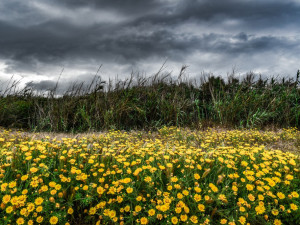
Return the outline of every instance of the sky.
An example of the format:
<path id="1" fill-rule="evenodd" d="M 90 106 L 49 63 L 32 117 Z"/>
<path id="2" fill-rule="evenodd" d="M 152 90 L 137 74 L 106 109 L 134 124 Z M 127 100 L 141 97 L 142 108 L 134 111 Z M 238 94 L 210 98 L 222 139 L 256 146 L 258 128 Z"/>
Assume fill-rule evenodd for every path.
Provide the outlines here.
<path id="1" fill-rule="evenodd" d="M 88 82 L 97 74 L 105 80 L 117 77 L 121 79 L 127 77 L 133 72 L 148 76 L 153 75 L 164 64 L 163 70 L 177 76 L 183 64 L 187 66 L 186 74 L 190 77 L 197 77 L 204 73 L 212 73 L 216 75 L 226 76 L 234 70 L 237 75 L 242 75 L 250 71 L 267 76 L 294 77 L 300 66 L 300 0 L 139 0 L 0 0 L 0 84 L 12 77 L 24 84 L 31 82 L 33 88 L 43 90 L 56 83 L 59 77 L 61 83 L 67 84 L 74 81 Z"/>

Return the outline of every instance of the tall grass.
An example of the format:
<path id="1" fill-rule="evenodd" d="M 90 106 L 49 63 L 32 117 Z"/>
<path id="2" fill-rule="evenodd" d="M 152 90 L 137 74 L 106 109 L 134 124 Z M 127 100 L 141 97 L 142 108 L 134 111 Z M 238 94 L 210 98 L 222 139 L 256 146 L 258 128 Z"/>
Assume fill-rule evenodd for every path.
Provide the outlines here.
<path id="1" fill-rule="evenodd" d="M 97 77 L 88 85 L 81 83 L 73 85 L 61 95 L 57 96 L 57 86 L 43 95 L 36 93 L 29 85 L 21 90 L 16 90 L 17 82 L 12 82 L 0 95 L 0 126 L 49 131 L 76 132 L 107 129 L 120 129 L 124 130 L 135 129 L 153 129 L 164 125 L 197 128 L 205 127 L 211 125 L 218 125 L 239 128 L 262 128 L 266 126 L 285 127 L 300 127 L 300 105 L 299 70 L 296 79 L 277 79 L 273 77 L 268 79 L 256 76 L 252 73 L 247 74 L 243 79 L 238 79 L 232 74 L 226 79 L 212 75 L 202 77 L 199 83 L 191 79 L 184 78 L 184 66 L 177 79 L 172 78 L 171 74 L 164 74 L 160 72 L 150 77 L 132 76 L 126 80 L 104 81 Z"/>

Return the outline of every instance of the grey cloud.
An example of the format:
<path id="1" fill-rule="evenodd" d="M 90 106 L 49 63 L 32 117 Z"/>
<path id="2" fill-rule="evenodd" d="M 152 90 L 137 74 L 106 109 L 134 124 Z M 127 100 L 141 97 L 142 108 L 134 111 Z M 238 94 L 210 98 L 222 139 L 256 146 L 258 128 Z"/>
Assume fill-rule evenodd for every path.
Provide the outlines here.
<path id="1" fill-rule="evenodd" d="M 232 19 L 236 20 L 238 24 L 233 26 L 236 28 L 256 30 L 263 29 L 268 29 L 274 27 L 281 27 L 293 25 L 297 27 L 300 20 L 300 4 L 292 1 L 251 1 L 229 0 L 225 2 L 222 0 L 192 0 L 188 1 L 180 1 L 175 5 L 171 5 L 169 8 L 166 4 L 163 11 L 159 11 L 156 13 L 150 14 L 140 18 L 134 22 L 137 24 L 147 22 L 147 23 L 160 24 L 163 26 L 174 26 L 192 21 L 196 23 L 207 23 L 207 25 L 216 26 L 223 23 L 227 19 Z"/>
<path id="2" fill-rule="evenodd" d="M 248 35 L 243 32 L 233 36 L 227 35 L 219 35 L 213 34 L 205 35 L 203 39 L 203 46 L 204 50 L 209 51 L 223 53 L 230 55 L 231 54 L 250 54 L 261 53 L 265 51 L 272 51 L 288 49 L 299 50 L 300 46 L 300 39 L 294 40 L 290 40 L 284 37 L 264 36 Z"/>
<path id="3" fill-rule="evenodd" d="M 51 91 L 55 90 L 56 94 L 63 94 L 67 92 L 65 91 L 75 91 L 80 89 L 80 90 L 84 92 L 84 91 L 93 89 L 96 85 L 101 83 L 102 81 L 101 77 L 97 75 L 86 73 L 87 74 L 83 74 L 76 76 L 74 76 L 71 80 L 61 77 L 56 80 L 47 80 L 28 82 L 24 85 L 34 91 L 40 92 Z"/>
<path id="4" fill-rule="evenodd" d="M 222 18 L 227 17 L 249 20 L 257 20 L 273 22 L 278 20 L 284 23 L 300 15 L 299 9 L 300 7 L 299 3 L 292 1 L 266 0 L 243 1 L 237 0 L 227 0 L 225 3 L 224 0 L 191 0 L 187 1 L 183 0 L 176 1 L 156 0 L 151 1 L 145 0 L 117 0 L 113 1 L 101 0 L 93 0 L 89 1 L 81 0 L 55 0 L 56 4 L 60 4 L 66 7 L 96 7 L 104 9 L 113 9 L 120 12 L 133 13 L 141 12 L 145 13 L 151 10 L 154 16 L 148 18 L 157 21 L 165 19 L 168 21 L 168 19 L 175 20 L 185 20 L 193 18 L 204 20 L 209 20 L 216 17 Z"/>
<path id="5" fill-rule="evenodd" d="M 257 1 L 251 1 L 229 0 L 225 2 L 220 0 L 194 0 L 184 1 L 156 0 L 152 1 L 144 0 L 89 1 L 79 0 L 41 0 L 40 2 L 53 6 L 60 10 L 92 9 L 100 13 L 105 10 L 124 15 L 124 20 L 119 20 L 115 22 L 99 21 L 83 23 L 88 13 L 80 15 L 75 21 L 69 17 L 61 15 L 57 17 L 44 14 L 34 5 L 35 0 L 23 2 L 12 0 L 3 0 L 0 4 L 0 59 L 7 65 L 6 72 L 11 73 L 23 71 L 38 74 L 42 65 L 77 66 L 87 67 L 96 62 L 104 64 L 118 64 L 124 66 L 137 65 L 142 61 L 158 59 L 160 65 L 164 57 L 173 62 L 181 63 L 195 53 L 212 53 L 218 55 L 221 59 L 230 61 L 231 58 L 260 55 L 271 52 L 290 53 L 294 58 L 299 52 L 300 39 L 285 36 L 285 31 L 292 32 L 292 36 L 298 33 L 291 28 L 298 26 L 300 15 L 300 4 L 294 1 L 265 0 Z M 206 31 L 204 27 L 229 27 L 228 32 Z M 190 26 L 191 22 L 195 28 L 195 32 L 184 33 L 179 27 Z M 258 31 L 272 29 L 272 35 L 258 33 Z M 31 87 L 44 88 L 43 83 L 36 83 Z M 225 21 L 235 20 L 234 25 L 226 25 Z M 197 32 L 200 27 L 204 30 Z M 50 85 L 50 81 L 44 83 Z M 272 61 L 266 63 L 277 63 Z"/>
<path id="6" fill-rule="evenodd" d="M 44 81 L 36 82 L 30 82 L 26 84 L 28 88 L 29 87 L 33 89 L 33 90 L 40 91 L 45 91 L 50 90 L 54 88 L 55 88 L 56 84 L 56 82 L 51 80 L 42 80 Z"/>
<path id="7" fill-rule="evenodd" d="M 97 59 L 103 63 L 112 61 L 123 64 L 133 64 L 138 63 L 140 59 L 146 59 L 150 57 L 167 57 L 171 60 L 180 62 L 184 59 L 186 54 L 191 54 L 195 51 L 202 51 L 223 54 L 253 54 L 257 52 L 267 51 L 271 51 L 275 49 L 295 48 L 299 48 L 299 40 L 291 41 L 283 37 L 250 35 L 245 33 L 241 33 L 230 35 L 210 33 L 199 36 L 184 34 L 178 35 L 169 30 L 158 29 L 148 33 L 146 29 L 139 29 L 138 33 L 133 33 L 129 30 L 124 29 L 114 30 L 109 34 L 101 35 L 101 30 L 89 29 L 84 29 L 80 30 L 75 27 L 69 26 L 64 30 L 64 24 L 57 24 L 57 22 L 51 22 L 46 26 L 42 25 L 24 29 L 22 28 L 0 24 L 0 29 L 3 28 L 8 31 L 2 37 L 0 41 L 0 57 L 11 59 L 7 63 L 9 69 L 13 70 L 19 68 L 30 71 L 35 71 L 39 62 L 54 64 L 59 63 L 65 60 L 74 62 L 78 59 L 89 61 Z M 20 35 L 23 37 L 19 40 Z"/>
<path id="8" fill-rule="evenodd" d="M 102 0 L 92 0 L 88 1 L 82 0 L 56 0 L 57 4 L 62 4 L 69 7 L 87 7 L 85 6 L 96 7 L 106 9 L 112 9 L 117 10 L 121 12 L 125 11 L 127 13 L 133 13 L 144 12 L 158 8 L 164 5 L 163 1 L 153 0 L 152 1 L 146 0 L 116 0 L 112 1 Z"/>

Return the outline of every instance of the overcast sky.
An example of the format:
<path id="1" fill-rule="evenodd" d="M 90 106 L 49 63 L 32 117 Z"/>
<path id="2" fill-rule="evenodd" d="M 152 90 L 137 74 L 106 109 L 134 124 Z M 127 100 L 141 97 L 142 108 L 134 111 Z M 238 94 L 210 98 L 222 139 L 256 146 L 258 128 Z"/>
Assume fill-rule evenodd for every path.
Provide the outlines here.
<path id="1" fill-rule="evenodd" d="M 99 66 L 102 65 L 99 73 L 104 79 L 118 77 L 127 77 L 131 71 L 138 71 L 147 75 L 152 75 L 166 60 L 165 71 L 173 71 L 174 75 L 178 74 L 182 65 L 188 65 L 187 74 L 191 77 L 200 76 L 201 72 L 211 72 L 217 75 L 225 75 L 235 69 L 238 75 L 251 71 L 265 75 L 295 76 L 296 72 L 300 67 L 300 1 L 291 0 L 153 0 L 0 0 L 0 82 L 13 76 L 25 82 L 34 81 L 37 87 L 44 88 L 46 84 L 56 81 L 63 68 L 61 82 L 90 80 L 95 74 Z"/>

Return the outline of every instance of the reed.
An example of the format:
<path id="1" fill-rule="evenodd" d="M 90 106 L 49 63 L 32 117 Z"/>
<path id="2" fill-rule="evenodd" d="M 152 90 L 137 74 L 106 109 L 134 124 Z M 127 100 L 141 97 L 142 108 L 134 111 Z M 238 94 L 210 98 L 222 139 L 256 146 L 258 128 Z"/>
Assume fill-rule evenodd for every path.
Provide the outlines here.
<path id="1" fill-rule="evenodd" d="M 97 75 L 90 84 L 79 83 L 71 85 L 64 93 L 58 94 L 57 85 L 46 93 L 36 93 L 30 85 L 21 90 L 17 90 L 18 81 L 12 81 L 0 95 L 0 126 L 11 128 L 21 128 L 39 131 L 74 132 L 93 131 L 113 129 L 125 130 L 138 129 L 152 130 L 165 126 L 176 126 L 194 128 L 204 128 L 212 125 L 236 128 L 295 127 L 300 127 L 300 105 L 299 70 L 296 79 L 280 79 L 273 77 L 265 79 L 252 73 L 247 74 L 243 79 L 239 79 L 233 74 L 225 78 L 212 75 L 202 76 L 200 80 L 185 78 L 185 67 L 183 67 L 178 77 L 174 78 L 170 73 L 164 73 L 160 70 L 157 74 L 147 77 L 132 74 L 128 79 L 103 81 Z"/>

